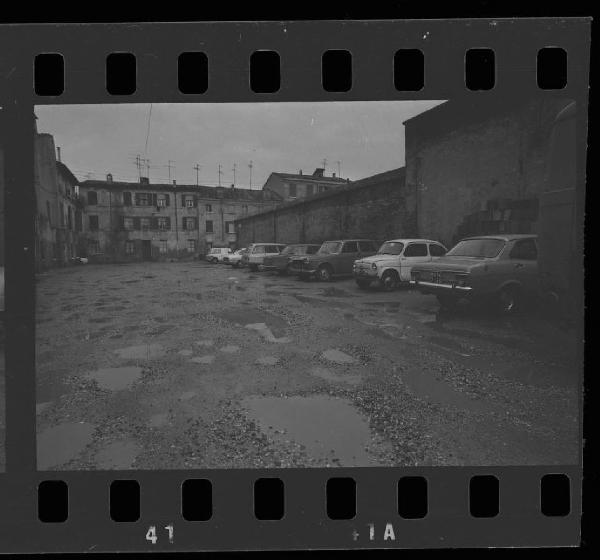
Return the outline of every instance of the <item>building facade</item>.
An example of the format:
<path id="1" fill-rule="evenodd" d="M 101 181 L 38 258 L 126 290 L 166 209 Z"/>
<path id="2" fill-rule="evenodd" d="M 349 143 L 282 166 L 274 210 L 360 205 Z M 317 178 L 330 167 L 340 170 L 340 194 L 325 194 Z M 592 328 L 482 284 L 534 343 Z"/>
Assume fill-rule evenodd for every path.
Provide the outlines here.
<path id="1" fill-rule="evenodd" d="M 78 181 L 69 169 L 57 157 L 57 152 L 52 135 L 35 133 L 34 157 L 35 166 L 34 181 L 36 204 L 36 243 L 35 250 L 37 271 L 56 266 L 63 266 L 69 263 L 72 257 L 80 256 L 83 249 L 80 237 L 82 230 L 82 205 L 78 195 Z"/>
<path id="2" fill-rule="evenodd" d="M 94 262 L 121 262 L 147 260 L 194 259 L 204 255 L 212 247 L 234 247 L 238 245 L 234 225 L 235 219 L 274 207 L 280 200 L 276 194 L 268 191 L 206 186 L 150 183 L 143 177 L 139 183 L 113 181 L 109 173 L 105 181 L 89 180 L 80 183 L 79 192 L 84 207 L 83 218 L 83 236 L 86 247 L 86 255 Z"/>
<path id="3" fill-rule="evenodd" d="M 405 189 L 405 168 L 398 168 L 347 184 L 341 188 L 282 204 L 275 208 L 252 216 L 242 217 L 235 222 L 239 245 L 245 246 L 254 242 L 287 243 L 320 243 L 329 239 L 352 238 L 369 238 L 379 241 L 400 237 L 415 237 L 415 209 L 414 192 Z"/>
<path id="4" fill-rule="evenodd" d="M 304 175 L 300 169 L 299 174 L 292 174 L 275 172 L 271 173 L 269 177 L 263 186 L 263 190 L 274 192 L 284 201 L 290 201 L 307 197 L 332 190 L 348 184 L 349 180 L 336 177 L 335 173 L 330 176 L 326 176 L 323 168 L 316 168 L 312 175 Z"/>
<path id="5" fill-rule="evenodd" d="M 449 246 L 463 236 L 505 233 L 536 233 L 538 220 L 539 196 L 544 191 L 548 148 L 551 128 L 557 114 L 568 104 L 568 100 L 547 98 L 539 99 L 506 98 L 475 101 L 470 98 L 449 101 L 405 121 L 406 169 L 407 188 L 415 194 L 418 235 L 439 240 Z"/>

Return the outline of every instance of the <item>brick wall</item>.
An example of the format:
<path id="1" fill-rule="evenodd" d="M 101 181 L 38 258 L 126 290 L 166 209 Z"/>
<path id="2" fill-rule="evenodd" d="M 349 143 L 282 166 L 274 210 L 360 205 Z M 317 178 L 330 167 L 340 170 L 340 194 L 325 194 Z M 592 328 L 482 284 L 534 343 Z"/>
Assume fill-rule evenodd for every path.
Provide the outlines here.
<path id="1" fill-rule="evenodd" d="M 381 241 L 396 237 L 413 236 L 415 232 L 414 195 L 407 193 L 404 187 L 404 167 L 351 183 L 346 187 L 296 202 L 284 204 L 273 210 L 237 220 L 238 246 L 246 246 L 251 243 L 262 242 L 293 243 L 320 243 L 325 240 L 352 237 L 372 238 Z"/>
<path id="2" fill-rule="evenodd" d="M 418 235 L 439 240 L 450 246 L 461 236 L 461 226 L 469 216 L 481 212 L 480 224 L 488 224 L 493 218 L 494 201 L 501 199 L 512 201 L 535 200 L 544 189 L 548 142 L 553 121 L 557 114 L 569 101 L 563 100 L 510 100 L 503 104 L 467 106 L 451 101 L 405 122 L 407 188 L 417 195 L 417 213 Z M 528 233 L 537 229 L 534 220 L 527 224 L 512 223 L 505 226 L 514 233 Z M 489 220 L 483 215 L 489 212 Z"/>

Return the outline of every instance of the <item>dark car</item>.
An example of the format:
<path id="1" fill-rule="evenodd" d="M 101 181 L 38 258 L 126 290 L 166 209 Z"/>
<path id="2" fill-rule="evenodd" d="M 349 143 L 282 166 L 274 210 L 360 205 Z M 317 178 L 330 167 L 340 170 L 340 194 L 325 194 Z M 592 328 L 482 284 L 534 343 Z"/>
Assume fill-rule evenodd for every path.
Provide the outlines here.
<path id="1" fill-rule="evenodd" d="M 280 274 L 284 275 L 290 272 L 289 268 L 293 258 L 301 256 L 312 255 L 316 253 L 321 246 L 317 244 L 290 244 L 285 247 L 279 255 L 265 257 L 263 264 L 263 270 L 267 270 L 276 271 Z"/>
<path id="2" fill-rule="evenodd" d="M 325 241 L 314 255 L 308 255 L 301 257 L 296 257 L 291 260 L 289 269 L 291 273 L 298 274 L 301 278 L 306 279 L 313 277 L 323 281 L 329 281 L 336 277 L 352 276 L 354 260 L 372 255 L 377 252 L 379 244 L 373 240 L 367 239 L 351 239 L 349 240 L 339 240 Z"/>
<path id="3" fill-rule="evenodd" d="M 508 313 L 515 311 L 523 302 L 539 294 L 539 283 L 537 259 L 537 236 L 528 234 L 512 234 L 508 235 L 485 236 L 466 238 L 457 243 L 446 255 L 434 261 L 413 266 L 411 273 L 411 283 L 423 293 L 435 294 L 443 307 L 451 307 L 462 299 L 478 300 L 483 303 L 493 302 L 499 310 Z"/>

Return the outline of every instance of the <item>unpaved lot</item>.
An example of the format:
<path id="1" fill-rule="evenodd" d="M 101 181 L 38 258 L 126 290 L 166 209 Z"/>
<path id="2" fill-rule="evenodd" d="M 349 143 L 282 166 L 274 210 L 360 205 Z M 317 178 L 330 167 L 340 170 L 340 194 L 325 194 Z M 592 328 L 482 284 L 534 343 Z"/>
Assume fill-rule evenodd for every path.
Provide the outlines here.
<path id="1" fill-rule="evenodd" d="M 38 466 L 43 469 L 179 468 L 230 467 L 568 464 L 578 462 L 578 369 L 573 332 L 528 314 L 508 320 L 482 315 L 478 309 L 464 309 L 450 316 L 440 315 L 435 298 L 404 289 L 391 293 L 358 290 L 351 279 L 324 284 L 198 262 L 82 266 L 49 272 L 37 277 L 37 370 Z"/>

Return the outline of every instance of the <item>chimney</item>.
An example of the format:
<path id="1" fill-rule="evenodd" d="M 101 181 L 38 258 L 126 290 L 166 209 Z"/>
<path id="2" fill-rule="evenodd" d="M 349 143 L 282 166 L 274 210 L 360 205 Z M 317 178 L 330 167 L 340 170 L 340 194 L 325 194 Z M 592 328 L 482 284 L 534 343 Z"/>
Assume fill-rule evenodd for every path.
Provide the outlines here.
<path id="1" fill-rule="evenodd" d="M 302 176 L 303 174 L 302 169 L 299 170 L 299 175 Z"/>
<path id="2" fill-rule="evenodd" d="M 112 183 L 113 181 L 113 177 L 111 173 L 108 173 L 106 176 L 106 180 L 108 183 Z"/>
<path id="3" fill-rule="evenodd" d="M 149 184 L 149 178 L 147 177 L 140 177 L 140 184 Z"/>
<path id="4" fill-rule="evenodd" d="M 61 162 L 61 148 L 59 147 L 56 148 L 57 156 L 57 161 L 60 162 Z"/>
<path id="5" fill-rule="evenodd" d="M 324 168 L 316 168 L 313 174 L 313 176 L 319 177 L 323 177 L 324 175 Z"/>
<path id="6" fill-rule="evenodd" d="M 173 185 L 176 186 L 176 181 L 177 180 L 173 179 Z"/>

